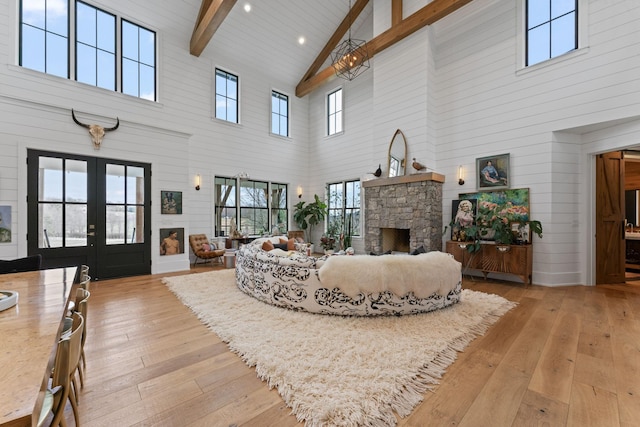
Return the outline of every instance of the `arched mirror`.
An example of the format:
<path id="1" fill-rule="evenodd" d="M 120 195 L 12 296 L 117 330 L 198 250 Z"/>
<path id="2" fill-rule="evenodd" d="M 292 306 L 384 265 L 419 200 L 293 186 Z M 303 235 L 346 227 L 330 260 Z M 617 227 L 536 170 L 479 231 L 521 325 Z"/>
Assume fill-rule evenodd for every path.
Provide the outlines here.
<path id="1" fill-rule="evenodd" d="M 407 148 L 406 141 L 403 132 L 398 128 L 393 136 L 389 146 L 387 172 L 388 170 L 388 177 L 392 177 L 401 176 L 406 174 L 406 168 Z"/>

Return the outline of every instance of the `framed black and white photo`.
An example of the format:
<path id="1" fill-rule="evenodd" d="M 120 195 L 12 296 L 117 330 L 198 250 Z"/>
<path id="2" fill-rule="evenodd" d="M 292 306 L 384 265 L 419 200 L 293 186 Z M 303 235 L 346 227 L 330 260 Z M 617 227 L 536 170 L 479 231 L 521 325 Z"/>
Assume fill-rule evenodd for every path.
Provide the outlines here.
<path id="1" fill-rule="evenodd" d="M 501 189 L 510 188 L 510 170 L 509 166 L 510 160 L 510 156 L 509 153 L 503 154 L 479 158 L 476 159 L 477 190 L 490 189 Z"/>

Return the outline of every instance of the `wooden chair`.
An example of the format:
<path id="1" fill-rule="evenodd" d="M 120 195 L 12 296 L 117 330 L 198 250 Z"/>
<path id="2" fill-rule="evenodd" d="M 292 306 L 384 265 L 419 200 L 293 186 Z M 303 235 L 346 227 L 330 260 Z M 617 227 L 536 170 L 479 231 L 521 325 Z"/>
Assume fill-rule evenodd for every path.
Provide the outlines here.
<path id="1" fill-rule="evenodd" d="M 218 259 L 222 264 L 222 257 L 225 253 L 225 249 L 218 249 L 215 244 L 209 242 L 205 234 L 193 234 L 189 236 L 189 242 L 191 249 L 195 256 L 194 265 L 197 264 L 198 260 L 202 260 L 206 262 L 213 259 Z"/>
<path id="2" fill-rule="evenodd" d="M 55 426 L 61 425 L 66 427 L 66 421 L 64 418 L 64 412 L 67 400 L 69 400 L 71 404 L 75 420 L 75 426 L 79 425 L 79 421 L 76 398 L 72 388 L 73 379 L 80 359 L 82 334 L 85 327 L 83 316 L 78 313 L 72 313 L 72 330 L 62 335 L 64 336 L 58 341 L 53 372 L 51 378 L 50 385 L 45 394 L 43 409 L 40 414 L 38 425 L 42 425 L 51 411 L 53 414 L 53 419 L 50 425 Z"/>
<path id="3" fill-rule="evenodd" d="M 90 296 L 90 292 L 87 289 L 79 288 L 76 290 L 75 307 L 75 311 L 81 314 L 85 323 L 85 327 L 82 334 L 81 343 L 81 347 L 80 362 L 77 370 L 80 381 L 80 387 L 83 388 L 84 384 L 84 371 L 86 368 L 86 363 L 84 349 L 87 333 L 86 325 L 88 313 L 88 301 Z M 74 378 L 74 389 L 76 393 L 76 401 L 78 398 L 77 391 L 77 387 L 75 387 L 75 375 Z"/>

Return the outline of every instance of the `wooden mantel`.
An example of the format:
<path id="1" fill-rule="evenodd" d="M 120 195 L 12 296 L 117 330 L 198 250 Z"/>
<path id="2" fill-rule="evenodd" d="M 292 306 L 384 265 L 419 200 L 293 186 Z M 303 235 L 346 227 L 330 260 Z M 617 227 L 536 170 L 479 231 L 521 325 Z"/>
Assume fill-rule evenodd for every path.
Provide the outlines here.
<path id="1" fill-rule="evenodd" d="M 433 181 L 443 183 L 445 182 L 445 176 L 436 172 L 428 172 L 426 173 L 418 173 L 407 175 L 388 178 L 379 178 L 367 181 L 363 181 L 362 186 L 365 187 L 370 187 L 392 185 L 425 181 Z"/>

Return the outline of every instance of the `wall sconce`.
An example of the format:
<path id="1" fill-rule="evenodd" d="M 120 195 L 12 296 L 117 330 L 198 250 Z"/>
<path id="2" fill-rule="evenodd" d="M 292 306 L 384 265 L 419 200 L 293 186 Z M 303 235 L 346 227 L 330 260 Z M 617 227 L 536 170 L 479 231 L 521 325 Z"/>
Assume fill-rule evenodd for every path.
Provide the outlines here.
<path id="1" fill-rule="evenodd" d="M 464 172 L 463 167 L 464 166 L 460 165 L 458 171 L 458 183 L 459 185 L 463 185 L 465 183 L 464 178 Z"/>
<path id="2" fill-rule="evenodd" d="M 199 191 L 200 190 L 201 178 L 200 174 L 197 174 L 195 178 L 195 184 L 196 182 L 195 189 L 195 190 Z"/>
<path id="3" fill-rule="evenodd" d="M 298 198 L 301 198 L 302 196 L 302 187 L 300 186 L 297 187 L 297 192 Z"/>

